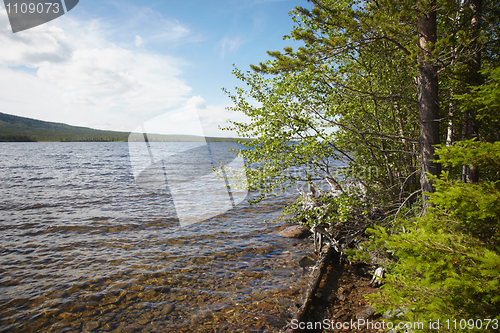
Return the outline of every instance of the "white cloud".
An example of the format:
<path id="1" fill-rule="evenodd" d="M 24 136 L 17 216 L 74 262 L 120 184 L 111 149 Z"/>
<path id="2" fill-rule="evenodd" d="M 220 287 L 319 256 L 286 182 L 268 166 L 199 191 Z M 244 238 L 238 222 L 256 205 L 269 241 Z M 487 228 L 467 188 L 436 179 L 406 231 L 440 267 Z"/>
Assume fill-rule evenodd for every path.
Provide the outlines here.
<path id="1" fill-rule="evenodd" d="M 194 96 L 188 99 L 185 103 L 187 105 L 193 105 L 198 109 L 206 109 L 206 100 L 199 95 L 198 96 Z"/>
<path id="2" fill-rule="evenodd" d="M 115 23 L 113 27 L 107 29 L 120 39 L 127 40 L 129 32 L 133 31 L 136 35 L 140 35 L 142 43 L 150 45 L 154 44 L 168 44 L 169 46 L 181 44 L 197 42 L 202 38 L 193 34 L 189 28 L 175 19 L 166 19 L 159 13 L 148 7 L 140 7 L 123 1 L 115 2 L 116 11 L 120 11 L 122 15 L 113 19 Z"/>
<path id="3" fill-rule="evenodd" d="M 135 38 L 135 44 L 138 48 L 139 47 L 143 44 L 142 38 L 140 36 L 136 35 Z"/>
<path id="4" fill-rule="evenodd" d="M 169 111 L 147 121 L 133 131 L 139 133 L 144 129 L 146 133 L 151 134 L 176 135 L 180 134 L 183 135 L 189 135 L 204 136 L 204 131 L 200 122 L 198 112 L 194 106 L 191 105 Z"/>
<path id="5" fill-rule="evenodd" d="M 59 63 L 67 60 L 71 53 L 71 49 L 67 37 L 62 29 L 54 26 L 48 26 L 43 33 L 32 32 L 28 32 L 13 34 L 8 21 L 5 9 L 0 9 L 0 26 L 4 28 L 0 30 L 0 45 L 2 45 L 2 52 L 0 52 L 0 63 L 9 66 L 19 66 L 38 67 L 48 62 Z"/>
<path id="6" fill-rule="evenodd" d="M 200 96 L 194 96 L 186 102 L 186 106 L 195 106 L 205 135 L 211 137 L 237 137 L 237 133 L 232 131 L 223 131 L 218 128 L 228 126 L 227 120 L 232 119 L 233 121 L 244 122 L 249 120 L 249 118 L 241 113 L 236 113 L 233 111 L 227 110 L 228 105 L 223 106 L 217 105 L 207 105 L 204 99 Z"/>
<path id="7" fill-rule="evenodd" d="M 222 39 L 221 44 L 221 57 L 224 58 L 226 54 L 227 51 L 232 52 L 233 52 L 237 51 L 239 47 L 243 44 L 243 40 L 239 37 L 229 38 L 231 37 L 226 36 Z"/>
<path id="8" fill-rule="evenodd" d="M 5 10 L 0 8 L 0 27 L 5 27 L 0 32 L 0 44 L 2 48 L 0 55 L 0 87 L 0 109 L 4 112 L 47 120 L 52 120 L 78 125 L 119 130 L 130 130 L 143 121 L 185 101 L 191 89 L 179 78 L 183 64 L 182 60 L 137 49 L 131 50 L 115 45 L 97 20 L 84 22 L 65 17 L 60 18 L 52 23 L 14 34 L 10 30 Z M 36 74 L 22 69 L 31 68 L 36 69 Z M 143 41 L 137 35 L 136 44 Z"/>

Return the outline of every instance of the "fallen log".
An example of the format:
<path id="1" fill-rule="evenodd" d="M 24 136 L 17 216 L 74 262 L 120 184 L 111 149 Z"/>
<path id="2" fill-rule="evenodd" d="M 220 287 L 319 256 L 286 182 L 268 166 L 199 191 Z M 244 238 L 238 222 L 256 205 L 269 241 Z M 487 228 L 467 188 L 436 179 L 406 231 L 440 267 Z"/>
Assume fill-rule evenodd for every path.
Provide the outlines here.
<path id="1" fill-rule="evenodd" d="M 292 321 L 299 323 L 305 320 L 311 305 L 314 296 L 320 284 L 321 279 L 326 268 L 330 262 L 331 254 L 336 251 L 333 246 L 329 245 L 328 247 L 323 248 L 320 254 L 316 264 L 313 268 L 310 274 L 309 280 L 302 298 L 302 304 L 294 315 Z M 292 323 L 290 322 L 279 332 L 284 333 L 298 333 L 304 331 L 299 328 L 292 328 Z"/>

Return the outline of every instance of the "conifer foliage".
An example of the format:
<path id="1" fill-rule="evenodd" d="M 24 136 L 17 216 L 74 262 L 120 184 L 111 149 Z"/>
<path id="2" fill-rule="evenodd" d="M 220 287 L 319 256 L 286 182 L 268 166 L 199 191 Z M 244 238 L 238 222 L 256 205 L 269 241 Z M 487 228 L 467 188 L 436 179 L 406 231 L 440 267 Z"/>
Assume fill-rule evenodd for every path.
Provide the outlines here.
<path id="1" fill-rule="evenodd" d="M 379 227 L 367 231 L 377 239 L 379 245 L 384 244 L 387 252 L 392 253 L 393 261 L 386 274 L 386 283 L 382 288 L 382 292 L 372 299 L 376 308 L 383 313 L 390 312 L 399 309 L 405 309 L 404 314 L 391 318 L 395 321 L 413 321 L 424 322 L 440 320 L 441 325 L 440 331 L 456 332 L 461 330 L 459 325 L 445 324 L 449 322 L 474 319 L 473 330 L 478 329 L 476 319 L 500 319 L 500 142 L 484 143 L 473 141 L 463 141 L 451 147 L 440 147 L 437 151 L 440 163 L 447 167 L 453 167 L 469 164 L 479 167 L 485 175 L 484 179 L 474 184 L 464 183 L 450 176 L 451 171 L 443 171 L 440 178 L 434 177 L 436 192 L 429 195 L 429 200 L 433 206 L 419 219 L 399 222 L 400 232 L 391 234 L 391 229 Z M 471 331 L 471 327 L 465 325 L 462 321 L 463 331 Z M 493 324 L 485 331 L 494 331 Z"/>

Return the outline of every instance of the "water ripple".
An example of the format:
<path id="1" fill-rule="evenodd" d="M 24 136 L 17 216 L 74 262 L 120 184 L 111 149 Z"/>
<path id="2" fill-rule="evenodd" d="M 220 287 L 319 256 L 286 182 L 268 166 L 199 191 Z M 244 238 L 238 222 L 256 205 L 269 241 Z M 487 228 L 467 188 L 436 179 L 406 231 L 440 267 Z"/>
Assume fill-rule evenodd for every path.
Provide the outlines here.
<path id="1" fill-rule="evenodd" d="M 123 143 L 0 143 L 0 231 L 0 331 L 19 332 L 58 331 L 107 331 L 116 330 L 155 332 L 212 332 L 216 328 L 221 331 L 274 331 L 289 319 L 289 310 L 306 279 L 296 261 L 311 250 L 309 242 L 283 239 L 276 236 L 276 231 L 283 227 L 282 223 L 264 223 L 277 216 L 287 198 L 276 198 L 254 207 L 243 204 L 223 214 L 204 221 L 181 227 L 178 222 L 171 196 L 167 190 L 146 190 L 136 186 L 131 172 L 127 146 Z"/>

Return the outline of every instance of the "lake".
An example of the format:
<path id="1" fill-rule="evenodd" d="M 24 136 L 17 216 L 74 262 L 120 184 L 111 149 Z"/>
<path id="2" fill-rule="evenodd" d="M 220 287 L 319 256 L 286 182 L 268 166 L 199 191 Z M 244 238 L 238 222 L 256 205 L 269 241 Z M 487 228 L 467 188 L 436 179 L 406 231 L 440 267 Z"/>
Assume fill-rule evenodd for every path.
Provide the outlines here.
<path id="1" fill-rule="evenodd" d="M 228 200 L 228 192 L 219 190 L 210 193 L 207 166 L 180 152 L 193 151 L 200 153 L 200 146 L 190 147 L 193 143 L 167 143 L 160 147 L 165 156 L 175 156 L 175 162 L 162 166 L 164 181 L 148 181 L 134 163 L 133 149 L 126 143 L 0 143 L 0 332 L 68 332 L 91 331 L 142 332 L 269 332 L 279 330 L 290 318 L 296 296 L 300 294 L 307 281 L 307 276 L 297 262 L 312 251 L 312 246 L 308 240 L 292 240 L 279 237 L 276 232 L 286 226 L 286 222 L 272 222 L 279 214 L 284 204 L 294 199 L 292 194 L 269 198 L 252 207 L 246 201 L 254 194 L 233 189 Z M 211 143 L 211 166 L 235 157 L 228 149 L 230 143 Z"/>

